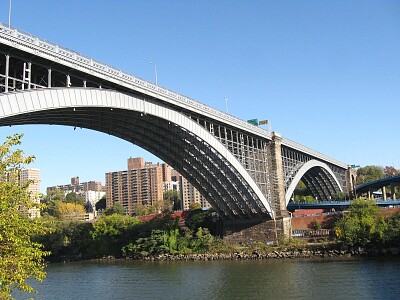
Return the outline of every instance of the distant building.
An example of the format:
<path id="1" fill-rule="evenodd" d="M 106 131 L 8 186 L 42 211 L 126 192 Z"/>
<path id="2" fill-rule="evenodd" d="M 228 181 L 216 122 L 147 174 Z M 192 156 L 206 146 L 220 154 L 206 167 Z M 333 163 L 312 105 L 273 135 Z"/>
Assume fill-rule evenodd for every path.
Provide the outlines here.
<path id="1" fill-rule="evenodd" d="M 62 190 L 64 193 L 66 195 L 73 192 L 85 198 L 85 202 L 89 207 L 89 211 L 94 210 L 95 205 L 106 193 L 106 188 L 100 183 L 102 182 L 92 181 L 80 183 L 79 177 L 71 177 L 71 183 L 66 185 L 58 185 L 47 188 L 47 191 L 56 190 Z"/>
<path id="2" fill-rule="evenodd" d="M 85 200 L 85 203 L 88 204 L 88 211 L 91 212 L 95 210 L 95 206 L 98 201 L 105 195 L 106 195 L 106 192 L 101 191 L 89 190 L 88 190 L 80 193 L 82 194 L 80 195 L 84 196 Z"/>
<path id="3" fill-rule="evenodd" d="M 210 208 L 211 206 L 208 202 L 193 185 L 188 182 L 184 177 L 180 176 L 180 196 L 183 209 L 184 210 L 188 210 L 190 205 L 190 204 L 195 202 L 200 204 L 201 208 Z"/>
<path id="4" fill-rule="evenodd" d="M 178 192 L 179 194 L 180 190 L 180 185 L 179 181 L 164 181 L 163 184 L 163 191 L 164 193 L 170 190 L 174 190 Z"/>
<path id="5" fill-rule="evenodd" d="M 34 168 L 29 168 L 25 169 L 21 169 L 20 178 L 21 182 L 27 183 L 25 182 L 31 181 L 28 188 L 28 192 L 30 193 L 32 201 L 35 203 L 40 203 L 40 199 L 38 196 L 40 192 L 40 169 Z M 40 209 L 38 208 L 33 208 L 28 210 L 29 217 L 34 218 L 40 217 Z"/>
<path id="6" fill-rule="evenodd" d="M 61 190 L 66 194 L 73 192 L 84 195 L 82 193 L 88 191 L 105 192 L 105 186 L 102 185 L 101 182 L 92 181 L 80 183 L 79 181 L 79 177 L 72 177 L 71 179 L 71 183 L 66 185 L 59 185 L 48 187 L 47 188 L 48 192 L 50 190 Z"/>
<path id="7" fill-rule="evenodd" d="M 146 206 L 152 206 L 158 201 L 162 201 L 163 197 L 163 172 L 161 164 L 154 164 L 150 162 L 144 162 L 144 158 L 128 158 L 128 170 L 124 171 L 112 172 L 106 173 L 106 207 L 112 207 L 114 203 L 118 202 L 124 206 L 126 213 L 130 215 L 134 214 L 136 205 L 139 204 Z"/>

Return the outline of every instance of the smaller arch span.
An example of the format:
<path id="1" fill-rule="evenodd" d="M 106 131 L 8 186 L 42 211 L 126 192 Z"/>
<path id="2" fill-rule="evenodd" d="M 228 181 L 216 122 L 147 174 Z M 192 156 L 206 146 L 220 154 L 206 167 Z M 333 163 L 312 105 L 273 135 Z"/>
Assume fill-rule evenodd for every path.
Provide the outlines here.
<path id="1" fill-rule="evenodd" d="M 329 183 L 332 189 L 336 192 L 341 192 L 343 191 L 338 180 L 331 169 L 330 169 L 328 165 L 320 161 L 314 159 L 308 161 L 302 165 L 296 174 L 289 186 L 287 190 L 285 196 L 286 204 L 287 206 L 293 193 L 297 185 L 300 181 L 310 170 L 315 169 L 319 169 L 323 171 L 318 173 L 320 177 L 325 183 Z"/>

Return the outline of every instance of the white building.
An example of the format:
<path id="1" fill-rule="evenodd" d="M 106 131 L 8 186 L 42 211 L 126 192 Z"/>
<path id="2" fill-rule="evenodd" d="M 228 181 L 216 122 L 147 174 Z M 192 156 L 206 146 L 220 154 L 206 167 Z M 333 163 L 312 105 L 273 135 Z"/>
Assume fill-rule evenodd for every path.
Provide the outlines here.
<path id="1" fill-rule="evenodd" d="M 91 207 L 93 211 L 94 209 L 96 204 L 105 194 L 106 196 L 106 192 L 98 191 L 93 191 L 89 190 L 89 191 L 82 192 L 80 193 L 85 199 L 85 203 L 88 204 L 89 204 L 89 210 Z"/>
<path id="2" fill-rule="evenodd" d="M 166 192 L 170 190 L 174 190 L 178 192 L 180 191 L 180 186 L 179 181 L 164 181 L 163 184 L 163 192 Z"/>

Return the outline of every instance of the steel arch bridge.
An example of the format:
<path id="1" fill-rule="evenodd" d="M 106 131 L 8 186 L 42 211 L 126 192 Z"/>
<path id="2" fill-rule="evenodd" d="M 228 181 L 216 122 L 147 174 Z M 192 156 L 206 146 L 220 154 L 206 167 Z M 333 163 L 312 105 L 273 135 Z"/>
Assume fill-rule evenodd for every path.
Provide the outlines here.
<path id="1" fill-rule="evenodd" d="M 338 191 L 351 191 L 352 187 L 347 182 L 347 165 L 304 146 L 262 129 L 191 99 L 133 76 L 84 56 L 23 32 L 0 25 L 0 125 L 37 124 L 55 124 L 88 128 L 118 137 L 140 146 L 159 157 L 176 169 L 194 185 L 225 220 L 267 220 L 286 215 L 286 207 L 298 182 L 302 179 L 317 198 L 327 199 Z"/>

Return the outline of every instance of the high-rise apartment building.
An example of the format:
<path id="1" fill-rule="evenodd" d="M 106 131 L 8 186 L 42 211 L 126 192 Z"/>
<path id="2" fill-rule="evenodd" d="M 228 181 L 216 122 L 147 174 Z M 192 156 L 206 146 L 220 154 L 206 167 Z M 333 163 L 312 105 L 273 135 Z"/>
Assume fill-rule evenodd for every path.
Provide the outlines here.
<path id="1" fill-rule="evenodd" d="M 128 158 L 128 170 L 124 171 L 112 172 L 106 173 L 106 206 L 110 207 L 117 202 L 123 205 L 127 214 L 131 215 L 134 214 L 135 205 L 140 204 L 147 206 L 153 205 L 158 201 L 162 201 L 163 197 L 163 177 L 162 166 L 159 164 L 153 164 L 148 162 L 144 162 L 144 158 Z"/>
<path id="2" fill-rule="evenodd" d="M 38 195 L 40 192 L 40 169 L 34 168 L 28 168 L 26 169 L 21 169 L 20 178 L 21 182 L 26 182 L 31 181 L 28 188 L 28 192 L 30 193 L 32 201 L 35 203 L 40 203 L 40 197 L 39 199 Z M 29 209 L 28 213 L 31 218 L 35 218 L 40 217 L 40 209 L 38 208 L 33 208 Z"/>
<path id="3" fill-rule="evenodd" d="M 202 208 L 210 208 L 211 206 L 208 202 L 193 185 L 189 182 L 184 177 L 180 176 L 180 194 L 183 210 L 188 210 L 191 203 L 195 203 L 193 202 L 199 203 Z"/>

